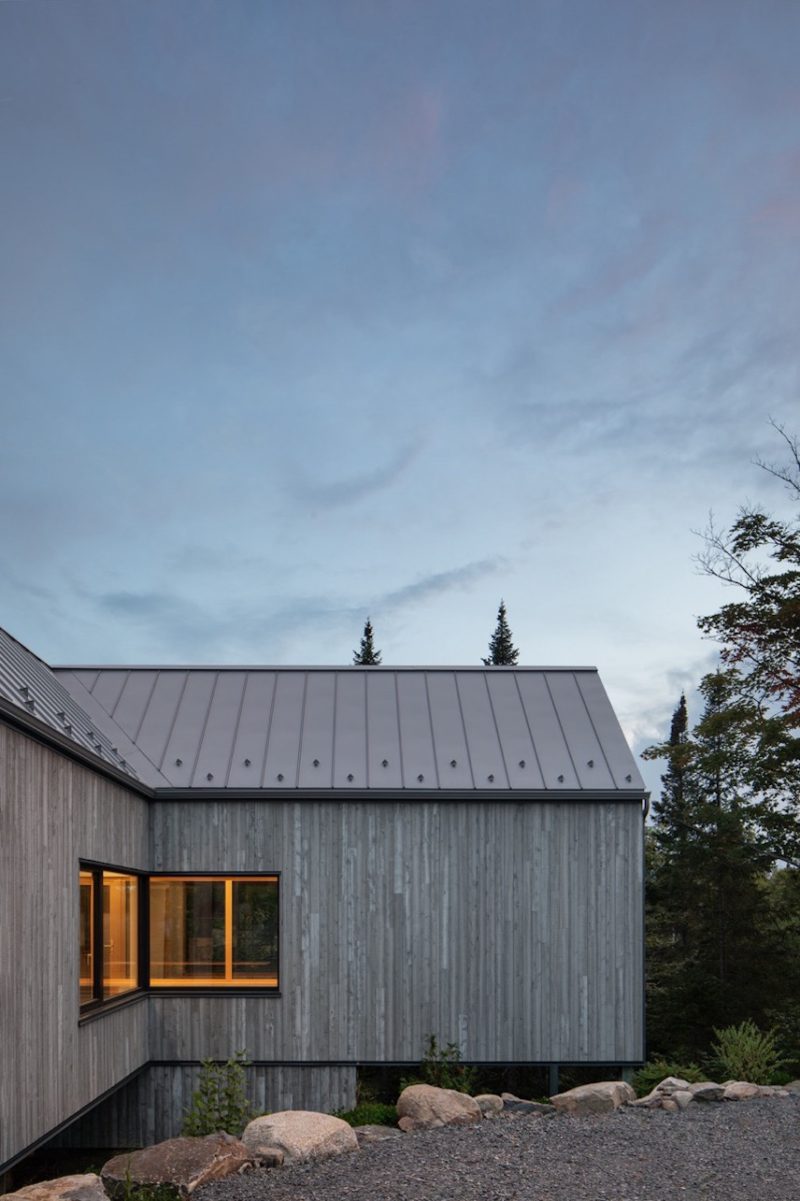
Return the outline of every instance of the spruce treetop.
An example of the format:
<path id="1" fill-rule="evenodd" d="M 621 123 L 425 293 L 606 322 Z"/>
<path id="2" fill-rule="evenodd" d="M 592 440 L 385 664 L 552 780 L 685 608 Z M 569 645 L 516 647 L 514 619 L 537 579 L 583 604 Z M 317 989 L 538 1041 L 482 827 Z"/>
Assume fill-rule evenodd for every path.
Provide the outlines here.
<path id="1" fill-rule="evenodd" d="M 519 654 L 519 649 L 513 645 L 513 637 L 508 623 L 506 608 L 502 598 L 498 610 L 497 623 L 489 643 L 489 656 L 481 661 L 486 666 L 516 666 Z"/>
<path id="2" fill-rule="evenodd" d="M 382 661 L 381 652 L 375 648 L 373 628 L 370 619 L 367 617 L 359 649 L 353 652 L 353 664 L 364 666 L 380 665 Z"/>

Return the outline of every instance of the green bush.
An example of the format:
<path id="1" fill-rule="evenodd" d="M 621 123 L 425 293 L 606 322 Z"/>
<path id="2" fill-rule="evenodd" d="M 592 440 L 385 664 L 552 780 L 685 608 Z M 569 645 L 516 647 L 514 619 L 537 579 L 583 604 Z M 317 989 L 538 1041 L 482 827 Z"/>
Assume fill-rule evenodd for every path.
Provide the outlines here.
<path id="1" fill-rule="evenodd" d="M 397 1122 L 397 1115 L 396 1106 L 371 1100 L 359 1102 L 354 1109 L 347 1111 L 336 1111 L 334 1115 L 342 1119 L 351 1126 L 372 1125 L 396 1126 Z"/>
<path id="2" fill-rule="evenodd" d="M 633 1075 L 633 1086 L 638 1098 L 650 1093 L 655 1086 L 668 1076 L 674 1076 L 692 1083 L 707 1079 L 706 1074 L 695 1064 L 681 1064 L 659 1058 L 649 1061 Z"/>
<path id="3" fill-rule="evenodd" d="M 410 1085 L 422 1083 L 466 1093 L 472 1093 L 477 1075 L 476 1069 L 462 1063 L 458 1044 L 451 1042 L 444 1047 L 440 1046 L 435 1035 L 431 1034 L 419 1070 L 419 1076 L 403 1077 L 400 1082 L 401 1091 Z"/>
<path id="4" fill-rule="evenodd" d="M 778 1049 L 775 1030 L 763 1032 L 749 1019 L 738 1026 L 727 1027 L 721 1030 L 714 1028 L 714 1035 L 718 1041 L 711 1046 L 713 1061 L 722 1079 L 744 1080 L 757 1084 L 767 1084 L 775 1073 L 784 1065 Z"/>
<path id="5" fill-rule="evenodd" d="M 191 1105 L 185 1116 L 182 1133 L 189 1136 L 201 1136 L 223 1131 L 238 1137 L 255 1114 L 246 1094 L 246 1078 L 245 1069 L 249 1064 L 245 1051 L 239 1051 L 223 1065 L 210 1060 L 202 1061 L 198 1086 L 193 1095 Z"/>

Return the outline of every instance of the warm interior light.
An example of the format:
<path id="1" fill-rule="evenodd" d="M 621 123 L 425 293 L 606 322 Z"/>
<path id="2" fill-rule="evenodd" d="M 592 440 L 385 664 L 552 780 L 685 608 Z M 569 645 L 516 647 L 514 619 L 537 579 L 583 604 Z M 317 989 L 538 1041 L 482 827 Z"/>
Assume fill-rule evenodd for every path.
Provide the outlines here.
<path id="1" fill-rule="evenodd" d="M 150 984 L 154 987 L 206 988 L 251 986 L 277 988 L 277 926 L 278 880 L 276 876 L 227 877 L 223 876 L 155 876 L 150 878 Z"/>

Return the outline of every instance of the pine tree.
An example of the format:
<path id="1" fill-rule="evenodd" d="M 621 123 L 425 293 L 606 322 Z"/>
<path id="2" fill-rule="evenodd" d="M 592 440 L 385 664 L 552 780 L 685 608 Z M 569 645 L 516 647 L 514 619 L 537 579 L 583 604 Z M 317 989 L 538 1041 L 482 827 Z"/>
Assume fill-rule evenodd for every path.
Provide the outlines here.
<path id="1" fill-rule="evenodd" d="M 364 666 L 380 665 L 382 661 L 380 651 L 375 649 L 373 629 L 370 619 L 367 618 L 359 649 L 353 652 L 353 664 Z"/>
<path id="2" fill-rule="evenodd" d="M 489 657 L 482 660 L 485 666 L 513 666 L 517 664 L 519 649 L 513 645 L 512 633 L 508 624 L 506 608 L 502 598 L 498 610 L 497 623 L 489 644 Z"/>
<path id="3" fill-rule="evenodd" d="M 673 715 L 669 742 L 646 752 L 646 757 L 668 759 L 660 802 L 654 806 L 654 824 L 648 836 L 647 925 L 648 961 L 647 999 L 650 1051 L 693 1057 L 707 1049 L 713 1030 L 748 1019 L 762 1020 L 778 988 L 776 944 L 765 883 L 773 859 L 760 827 L 760 799 L 748 783 L 747 766 L 756 744 L 751 705 L 740 701 L 735 671 L 719 671 L 706 676 L 699 687 L 706 704 L 700 719 L 689 736 L 683 697 Z"/>

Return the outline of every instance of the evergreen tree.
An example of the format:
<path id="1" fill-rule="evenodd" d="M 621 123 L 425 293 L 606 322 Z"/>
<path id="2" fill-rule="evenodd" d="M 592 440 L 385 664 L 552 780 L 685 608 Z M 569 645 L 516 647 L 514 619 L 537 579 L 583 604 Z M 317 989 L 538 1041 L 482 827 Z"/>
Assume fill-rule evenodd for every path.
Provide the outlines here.
<path id="1" fill-rule="evenodd" d="M 365 666 L 380 665 L 382 661 L 380 651 L 375 649 L 373 629 L 370 619 L 367 618 L 359 649 L 353 652 L 353 664 Z"/>
<path id="2" fill-rule="evenodd" d="M 489 644 L 489 657 L 482 660 L 485 666 L 513 666 L 517 664 L 519 649 L 514 647 L 511 630 L 508 624 L 505 604 L 502 598 L 498 610 L 497 623 Z"/>
<path id="3" fill-rule="evenodd" d="M 686 731 L 684 698 L 673 715 L 669 742 L 645 753 L 648 758 L 667 758 L 661 800 L 654 808 L 654 824 L 648 836 L 647 925 L 648 953 L 648 1028 L 651 1051 L 692 1057 L 707 1050 L 714 1029 L 750 1018 L 761 1022 L 779 987 L 779 954 L 765 883 L 773 859 L 760 825 L 760 799 L 748 782 L 747 767 L 755 741 L 752 706 L 740 700 L 736 672 L 720 671 L 705 677 L 700 687 L 706 706 L 690 737 Z"/>

